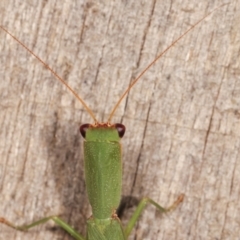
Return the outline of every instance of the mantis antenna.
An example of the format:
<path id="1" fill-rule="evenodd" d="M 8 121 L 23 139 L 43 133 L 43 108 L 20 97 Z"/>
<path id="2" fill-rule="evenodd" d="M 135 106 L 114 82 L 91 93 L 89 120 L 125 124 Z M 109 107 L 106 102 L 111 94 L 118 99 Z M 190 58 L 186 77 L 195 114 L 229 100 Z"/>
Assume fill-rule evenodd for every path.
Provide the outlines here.
<path id="1" fill-rule="evenodd" d="M 125 91 L 122 95 L 118 101 L 110 114 L 108 119 L 108 123 L 110 123 L 113 116 L 116 110 L 125 96 L 127 95 L 132 88 L 138 81 L 148 70 L 150 68 L 162 57 L 165 53 L 181 39 L 189 32 L 193 29 L 201 22 L 215 11 L 225 5 L 229 4 L 230 3 L 226 3 L 221 5 L 220 5 L 214 9 L 191 26 L 191 27 L 180 36 L 176 39 L 164 50 L 143 70 L 133 81 Z"/>
<path id="2" fill-rule="evenodd" d="M 107 121 L 107 124 L 111 125 L 110 123 L 113 116 L 116 110 L 122 101 L 123 99 L 129 92 L 132 88 L 145 73 L 172 47 L 189 32 L 193 29 L 201 22 L 215 11 L 225 5 L 229 4 L 230 3 L 227 3 L 220 5 L 211 11 L 195 23 L 186 31 L 180 36 L 176 39 L 163 51 L 140 73 L 138 77 L 137 76 L 125 91 L 120 98 L 111 112 Z M 59 81 L 66 86 L 67 89 L 78 99 L 94 121 L 94 125 L 98 125 L 98 122 L 93 112 L 92 111 L 78 94 L 69 86 L 67 82 L 63 79 L 47 64 L 39 57 L 25 45 L 20 41 L 6 29 L 2 26 L 0 24 L 0 28 L 4 31 L 9 35 L 24 48 L 32 55 L 42 63 Z"/>
<path id="3" fill-rule="evenodd" d="M 26 46 L 21 42 L 13 35 L 6 29 L 2 26 L 0 24 L 0 28 L 13 38 L 16 41 L 32 55 L 44 65 L 60 82 L 64 84 L 67 88 L 82 104 L 86 110 L 90 115 L 96 124 L 98 122 L 95 116 L 92 111 L 78 94 L 68 85 L 66 81 L 59 76 L 54 70 L 39 57 L 32 51 Z"/>

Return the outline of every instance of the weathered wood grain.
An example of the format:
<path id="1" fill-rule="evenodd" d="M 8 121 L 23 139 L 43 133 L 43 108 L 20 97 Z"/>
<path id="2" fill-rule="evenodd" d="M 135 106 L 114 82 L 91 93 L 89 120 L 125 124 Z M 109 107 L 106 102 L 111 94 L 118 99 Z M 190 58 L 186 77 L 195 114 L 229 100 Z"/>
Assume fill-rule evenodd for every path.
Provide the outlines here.
<path id="1" fill-rule="evenodd" d="M 122 142 L 124 174 L 123 179 L 123 195 L 137 197 L 149 196 L 164 206 L 171 204 L 180 193 L 185 193 L 185 199 L 180 207 L 166 216 L 159 215 L 153 207 L 147 208 L 132 234 L 131 239 L 168 240 L 205 239 L 239 239 L 240 219 L 240 158 L 239 154 L 240 136 L 240 2 L 237 0 L 220 9 L 190 33 L 173 48 L 141 79 L 121 105 L 116 114 L 114 120 L 124 123 L 128 130 Z M 160 52 L 197 20 L 224 1 L 194 1 L 186 0 L 169 2 L 165 1 L 44 1 L 10 1 L 2 0 L 0 4 L 0 24 L 4 26 L 37 54 L 71 85 L 90 106 L 100 120 L 106 119 L 117 100 L 133 78 Z M 2 31 L 0 31 L 0 193 L 0 216 L 4 216 L 18 224 L 27 223 L 48 215 L 60 214 L 80 232 L 85 234 L 85 223 L 91 212 L 85 190 L 82 153 L 82 140 L 78 131 L 80 124 L 91 121 L 87 113 L 68 91 L 34 58 Z M 4 226 L 0 226 L 0 239 L 49 240 L 72 238 L 60 230 L 53 231 L 51 223 L 31 230 L 27 233 L 16 232 Z M 124 223 L 130 217 L 125 214 Z"/>

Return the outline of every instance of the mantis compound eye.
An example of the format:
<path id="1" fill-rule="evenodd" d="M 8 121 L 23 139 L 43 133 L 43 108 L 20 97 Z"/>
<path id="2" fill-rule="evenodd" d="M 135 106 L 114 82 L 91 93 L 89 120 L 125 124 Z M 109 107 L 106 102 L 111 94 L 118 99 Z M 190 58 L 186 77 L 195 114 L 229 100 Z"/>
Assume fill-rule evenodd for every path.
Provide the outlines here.
<path id="1" fill-rule="evenodd" d="M 124 125 L 119 123 L 117 123 L 116 122 L 115 127 L 118 132 L 119 137 L 122 138 L 124 136 L 125 132 L 126 129 Z"/>
<path id="2" fill-rule="evenodd" d="M 86 135 L 86 131 L 87 131 L 91 124 L 87 124 L 89 123 L 85 124 L 84 124 L 80 126 L 80 130 L 79 128 L 81 134 L 84 139 L 85 139 Z"/>

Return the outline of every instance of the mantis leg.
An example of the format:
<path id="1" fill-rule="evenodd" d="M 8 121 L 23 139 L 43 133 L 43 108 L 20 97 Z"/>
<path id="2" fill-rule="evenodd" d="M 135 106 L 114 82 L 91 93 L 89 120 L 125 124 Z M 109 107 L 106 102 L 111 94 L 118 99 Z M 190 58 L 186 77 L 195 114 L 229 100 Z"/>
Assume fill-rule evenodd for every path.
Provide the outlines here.
<path id="1" fill-rule="evenodd" d="M 77 240 L 87 240 L 75 230 L 68 224 L 65 222 L 60 218 L 56 216 L 50 216 L 41 219 L 28 225 L 19 226 L 15 226 L 15 225 L 4 218 L 0 218 L 0 223 L 2 223 L 14 229 L 21 231 L 26 231 L 31 228 L 44 223 L 50 220 L 52 220 L 58 225 L 62 228 Z"/>
<path id="2" fill-rule="evenodd" d="M 149 203 L 156 207 L 157 209 L 163 213 L 165 213 L 175 209 L 183 200 L 184 196 L 184 194 L 181 194 L 177 199 L 170 207 L 166 208 L 164 208 L 154 201 L 152 199 L 148 198 L 143 198 L 138 205 L 137 208 L 129 221 L 129 222 L 124 231 L 126 238 L 129 236 L 135 224 L 138 220 L 142 212 L 147 204 Z"/>

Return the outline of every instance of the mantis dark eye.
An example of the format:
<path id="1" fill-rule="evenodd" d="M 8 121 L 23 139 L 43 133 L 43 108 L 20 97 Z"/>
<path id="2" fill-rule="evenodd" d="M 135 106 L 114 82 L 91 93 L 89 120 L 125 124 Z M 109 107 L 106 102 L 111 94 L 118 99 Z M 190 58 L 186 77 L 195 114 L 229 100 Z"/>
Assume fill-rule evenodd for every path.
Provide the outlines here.
<path id="1" fill-rule="evenodd" d="M 79 128 L 81 134 L 84 139 L 85 139 L 86 135 L 86 132 L 90 126 L 90 124 L 86 123 L 88 124 L 84 124 L 80 126 L 80 130 Z"/>
<path id="2" fill-rule="evenodd" d="M 124 125 L 119 123 L 116 123 L 115 126 L 116 130 L 117 129 L 119 137 L 122 138 L 124 136 L 125 132 L 126 129 Z"/>

